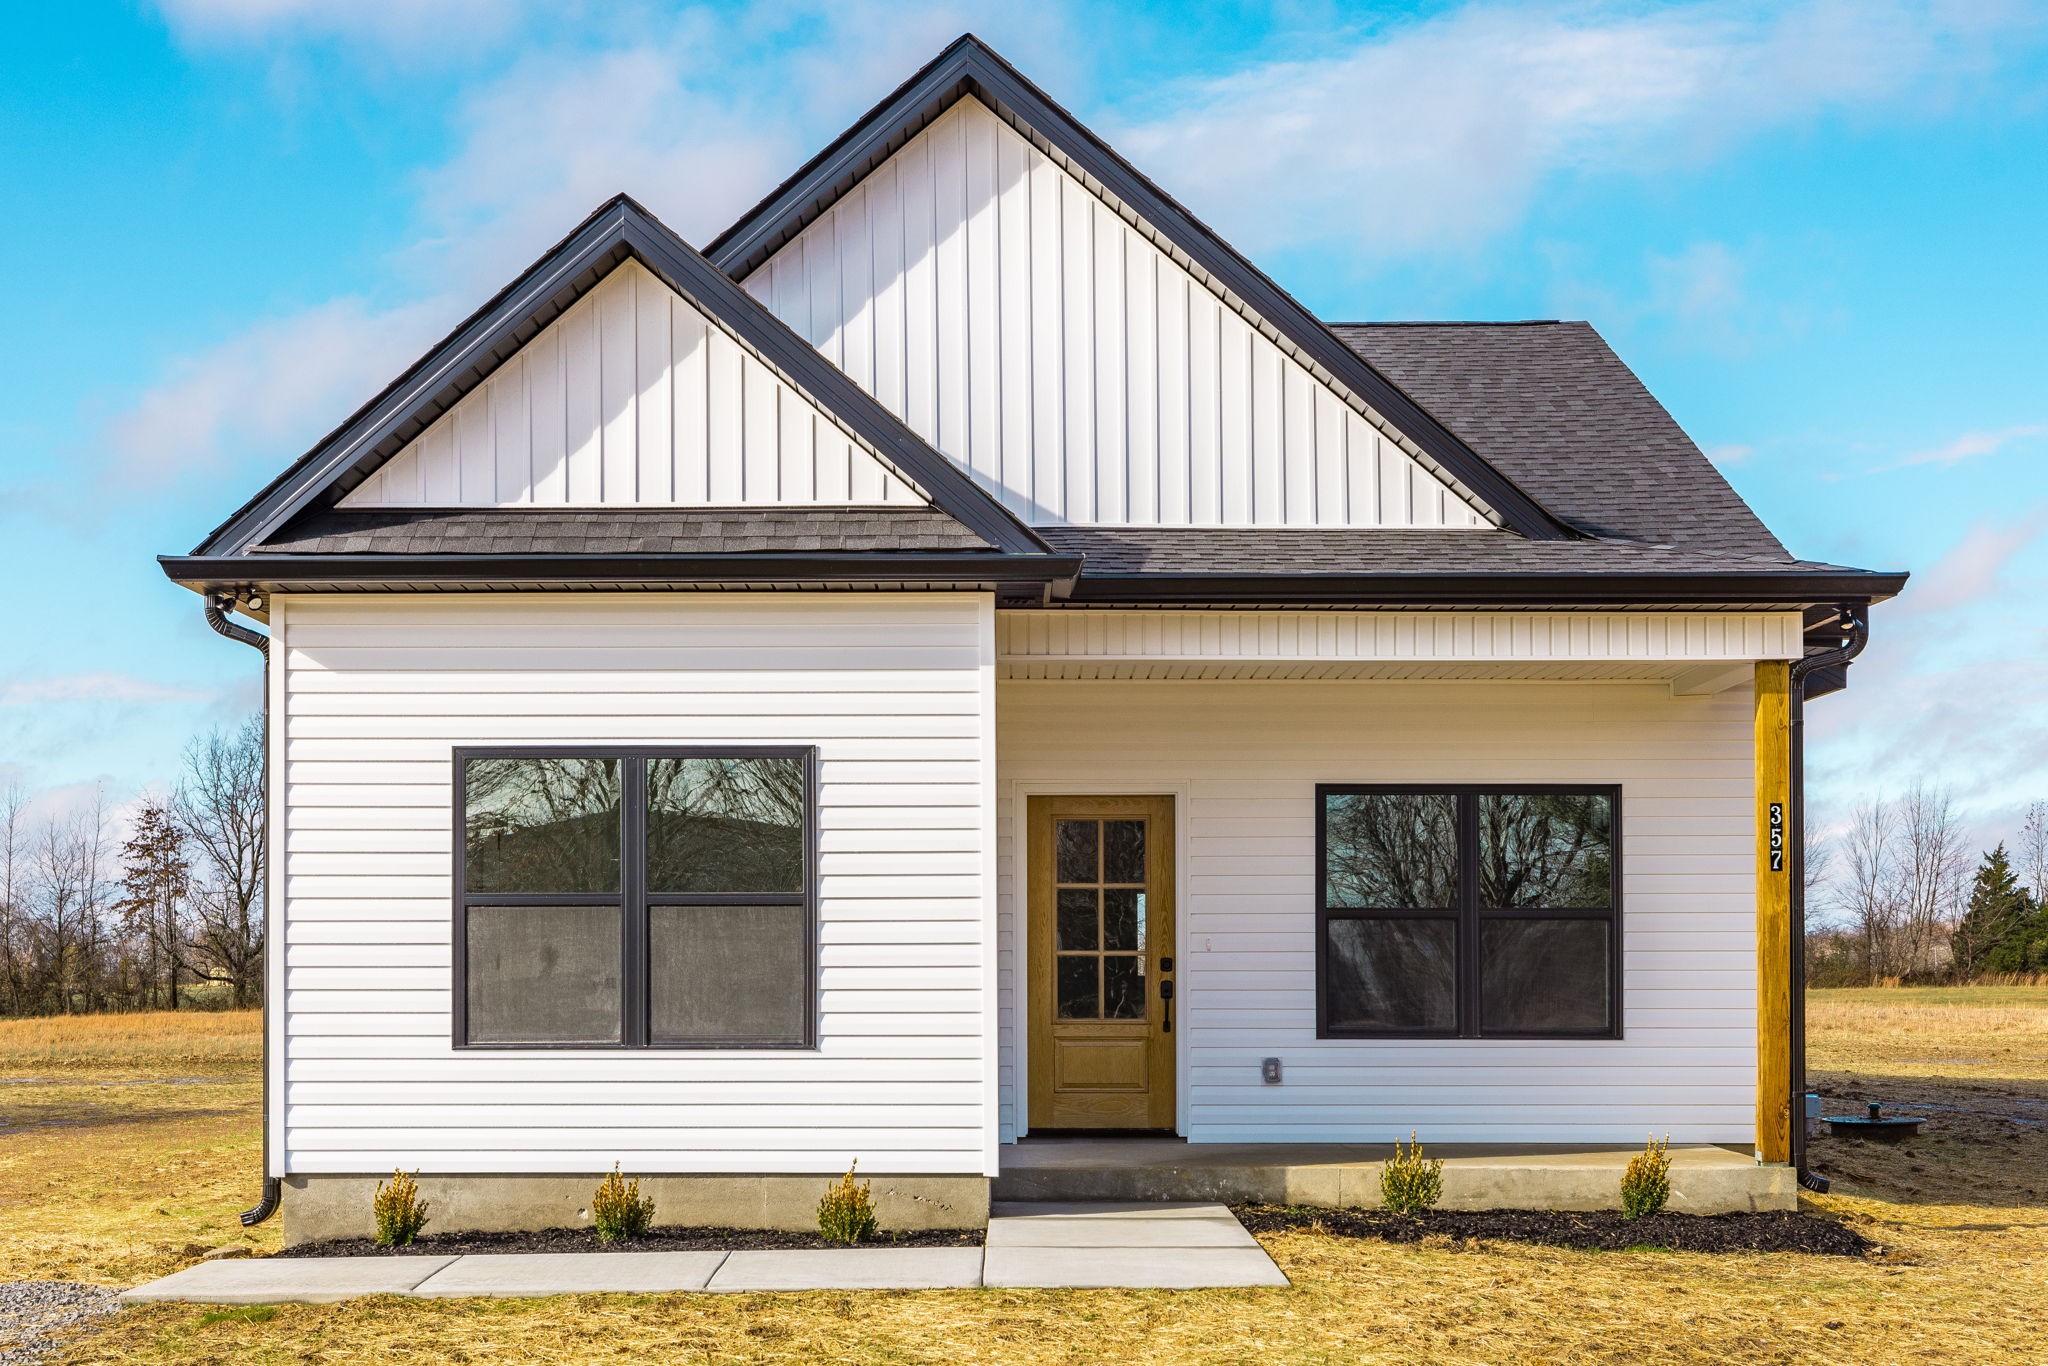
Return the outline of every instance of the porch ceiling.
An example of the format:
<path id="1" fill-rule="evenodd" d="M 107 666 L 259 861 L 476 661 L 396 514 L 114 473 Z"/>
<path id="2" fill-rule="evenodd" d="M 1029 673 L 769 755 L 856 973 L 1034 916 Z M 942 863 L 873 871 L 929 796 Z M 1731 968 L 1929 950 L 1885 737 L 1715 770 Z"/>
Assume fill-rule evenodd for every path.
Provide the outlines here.
<path id="1" fill-rule="evenodd" d="M 1245 679 L 1476 680 L 1633 681 L 1670 682 L 1676 692 L 1694 696 L 1721 691 L 1741 680 L 1731 674 L 1719 687 L 1687 686 L 1697 668 L 1684 661 L 1493 661 L 1481 663 L 1430 661 L 1224 660 L 1172 659 L 1056 659 L 999 657 L 996 676 L 1002 680 L 1240 680 Z"/>

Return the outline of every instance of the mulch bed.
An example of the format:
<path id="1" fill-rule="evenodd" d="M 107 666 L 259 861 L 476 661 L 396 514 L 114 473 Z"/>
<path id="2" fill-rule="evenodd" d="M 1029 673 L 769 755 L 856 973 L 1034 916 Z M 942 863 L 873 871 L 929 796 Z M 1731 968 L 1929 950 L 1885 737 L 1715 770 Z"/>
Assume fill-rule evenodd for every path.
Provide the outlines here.
<path id="1" fill-rule="evenodd" d="M 447 1255 L 478 1253 L 566 1253 L 820 1249 L 837 1247 L 813 1232 L 746 1230 L 720 1228 L 658 1227 L 638 1238 L 602 1244 L 590 1228 L 560 1228 L 528 1232 L 480 1232 L 420 1235 L 409 1247 L 386 1248 L 369 1239 L 346 1239 L 289 1246 L 272 1255 L 283 1257 Z M 981 1246 L 982 1230 L 934 1230 L 879 1233 L 862 1247 L 932 1247 Z"/>
<path id="2" fill-rule="evenodd" d="M 1396 1243 L 1495 1241 L 1527 1243 L 1586 1250 L 1617 1251 L 1647 1248 L 1705 1253 L 1784 1252 L 1860 1257 L 1882 1249 L 1859 1233 L 1832 1220 L 1790 1211 L 1703 1215 L 1667 1213 L 1626 1221 L 1617 1210 L 1582 1212 L 1526 1210 L 1431 1211 L 1419 1216 L 1403 1216 L 1383 1210 L 1310 1208 L 1261 1205 L 1232 1207 L 1244 1226 L 1253 1233 L 1313 1230 L 1340 1237 L 1369 1238 Z"/>

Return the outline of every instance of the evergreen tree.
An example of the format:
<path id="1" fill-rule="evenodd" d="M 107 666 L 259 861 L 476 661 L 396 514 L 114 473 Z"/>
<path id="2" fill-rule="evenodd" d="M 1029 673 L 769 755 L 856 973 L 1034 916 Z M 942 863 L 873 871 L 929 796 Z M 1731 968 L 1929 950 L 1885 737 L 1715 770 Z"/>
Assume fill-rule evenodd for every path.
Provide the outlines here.
<path id="1" fill-rule="evenodd" d="M 1952 964 L 1956 977 L 1965 980 L 1982 974 L 2029 971 L 2042 931 L 2039 908 L 2014 873 L 2003 842 L 1986 855 L 1975 876 L 1965 911 L 1952 936 Z"/>

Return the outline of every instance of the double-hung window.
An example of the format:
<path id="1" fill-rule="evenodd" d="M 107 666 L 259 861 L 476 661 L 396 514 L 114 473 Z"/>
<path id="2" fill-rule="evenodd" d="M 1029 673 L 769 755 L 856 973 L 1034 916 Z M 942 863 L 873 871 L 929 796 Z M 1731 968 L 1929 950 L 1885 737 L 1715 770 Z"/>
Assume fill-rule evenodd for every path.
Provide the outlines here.
<path id="1" fill-rule="evenodd" d="M 814 1036 L 815 751 L 795 748 L 582 748 L 456 751 L 455 1043 L 470 1046 L 802 1047 Z"/>
<path id="2" fill-rule="evenodd" d="M 1317 789 L 1319 878 L 1318 961 L 1318 1037 L 1618 1037 L 1620 1033 L 1619 790 L 1611 787 L 1512 787 L 1322 786 Z"/>

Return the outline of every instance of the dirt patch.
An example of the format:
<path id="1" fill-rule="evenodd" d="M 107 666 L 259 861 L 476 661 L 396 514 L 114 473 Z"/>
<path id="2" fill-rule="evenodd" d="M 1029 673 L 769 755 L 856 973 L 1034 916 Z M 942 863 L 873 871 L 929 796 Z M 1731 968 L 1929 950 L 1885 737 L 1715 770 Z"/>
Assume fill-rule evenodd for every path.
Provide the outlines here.
<path id="1" fill-rule="evenodd" d="M 1626 1221 L 1618 1211 L 1575 1212 L 1530 1210 L 1434 1211 L 1411 1217 L 1380 1210 L 1336 1209 L 1267 1206 L 1232 1207 L 1244 1226 L 1254 1234 L 1301 1231 L 1398 1243 L 1518 1242 L 1584 1250 L 1617 1251 L 1647 1248 L 1704 1253 L 1785 1252 L 1858 1257 L 1880 1250 L 1878 1245 L 1838 1222 L 1802 1213 L 1773 1212 L 1715 1215 L 1660 1214 Z"/>
<path id="2" fill-rule="evenodd" d="M 445 1255 L 477 1253 L 580 1253 L 647 1251 L 826 1249 L 836 1247 L 814 1232 L 675 1227 L 657 1227 L 637 1239 L 602 1244 L 590 1228 L 561 1228 L 528 1232 L 486 1232 L 422 1235 L 406 1248 L 386 1248 L 369 1239 L 334 1240 L 290 1246 L 271 1255 L 282 1257 Z M 979 1229 L 884 1232 L 861 1246 L 884 1247 L 947 1247 L 983 1245 L 983 1233 Z"/>

